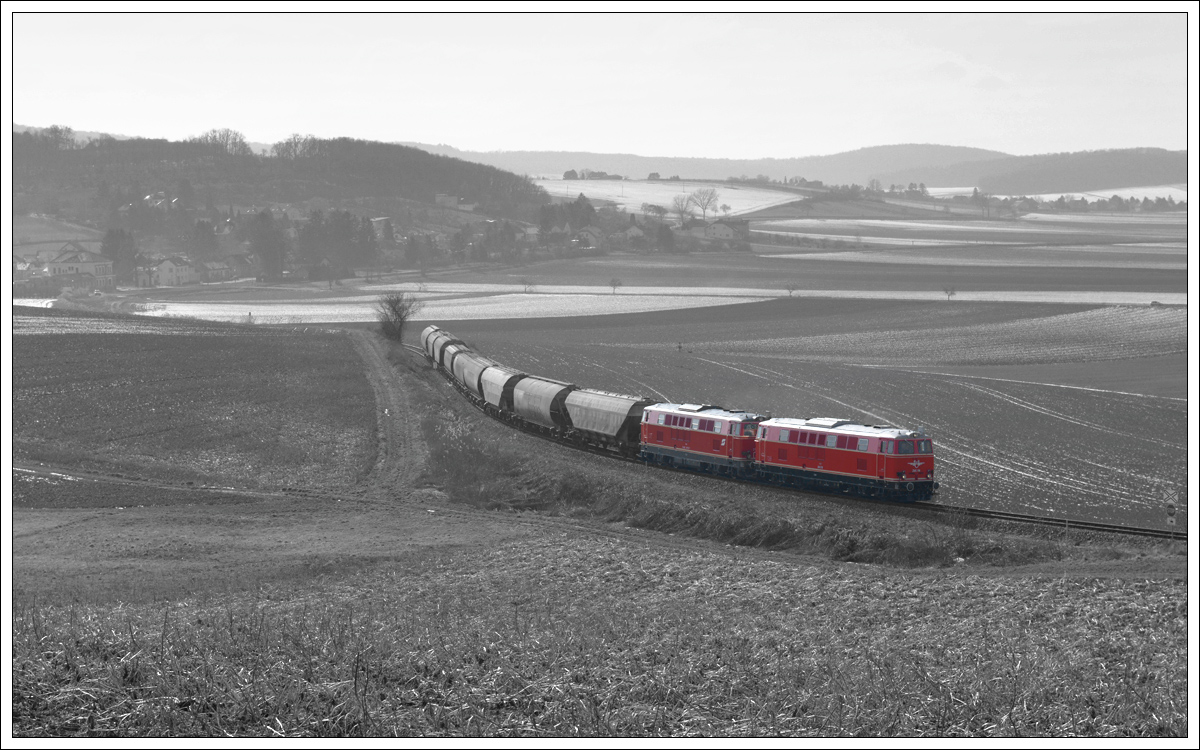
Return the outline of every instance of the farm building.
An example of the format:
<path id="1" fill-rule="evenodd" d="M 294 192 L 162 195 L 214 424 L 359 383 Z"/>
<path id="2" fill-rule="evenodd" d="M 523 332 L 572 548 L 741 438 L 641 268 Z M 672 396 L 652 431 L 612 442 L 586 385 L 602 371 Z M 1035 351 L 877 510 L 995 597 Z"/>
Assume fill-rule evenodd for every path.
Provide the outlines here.
<path id="1" fill-rule="evenodd" d="M 743 220 L 722 219 L 707 225 L 704 230 L 704 236 L 709 239 L 738 240 L 749 240 L 749 223 Z"/>
<path id="2" fill-rule="evenodd" d="M 93 252 L 84 249 L 77 243 L 72 241 L 65 244 L 58 255 L 46 266 L 50 276 L 81 275 L 89 275 L 95 279 L 95 288 L 112 288 L 115 284 L 112 260 Z"/>

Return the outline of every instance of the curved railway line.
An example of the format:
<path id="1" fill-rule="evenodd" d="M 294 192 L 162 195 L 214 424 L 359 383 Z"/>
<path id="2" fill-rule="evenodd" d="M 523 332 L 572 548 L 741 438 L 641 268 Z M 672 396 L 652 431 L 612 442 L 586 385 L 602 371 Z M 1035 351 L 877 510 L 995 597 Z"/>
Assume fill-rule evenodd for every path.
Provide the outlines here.
<path id="1" fill-rule="evenodd" d="M 1074 530 L 1186 541 L 1188 536 L 1186 529 L 1178 531 L 1129 526 L 1057 517 L 999 511 L 929 502 L 904 505 L 918 512 L 1022 523 L 1062 529 L 1066 531 Z M 558 440 L 533 430 L 523 429 L 521 425 L 496 419 L 501 423 L 527 434 L 558 445 L 628 463 L 643 465 L 643 461 L 597 447 Z M 798 490 L 782 488 L 771 484 L 730 478 L 675 468 L 657 467 L 667 470 L 728 482 L 744 483 L 748 481 L 761 487 L 791 494 L 811 494 Z M 435 369 L 462 395 L 469 396 L 465 389 L 444 369 L 435 365 Z M 896 503 L 878 499 L 855 497 L 855 503 L 869 503 L 896 508 Z M 426 360 L 425 353 L 421 347 L 403 343 L 404 348 Z M 470 397 L 466 401 L 483 413 L 492 416 Z"/>

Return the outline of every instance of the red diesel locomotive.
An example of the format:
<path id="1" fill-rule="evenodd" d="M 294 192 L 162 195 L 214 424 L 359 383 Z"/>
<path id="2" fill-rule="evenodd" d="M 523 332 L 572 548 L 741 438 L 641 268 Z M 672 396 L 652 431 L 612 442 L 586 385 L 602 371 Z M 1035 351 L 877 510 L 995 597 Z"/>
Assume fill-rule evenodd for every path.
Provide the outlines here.
<path id="1" fill-rule="evenodd" d="M 533 432 L 570 443 L 600 448 L 653 464 L 802 489 L 912 502 L 930 499 L 939 486 L 934 479 L 933 443 L 923 430 L 915 432 L 889 426 L 859 424 L 850 420 L 825 418 L 805 419 L 783 418 L 703 404 L 652 403 L 649 399 L 597 391 L 512 370 L 476 353 L 463 342 L 433 325 L 421 334 L 425 354 L 469 398 L 489 414 Z"/>

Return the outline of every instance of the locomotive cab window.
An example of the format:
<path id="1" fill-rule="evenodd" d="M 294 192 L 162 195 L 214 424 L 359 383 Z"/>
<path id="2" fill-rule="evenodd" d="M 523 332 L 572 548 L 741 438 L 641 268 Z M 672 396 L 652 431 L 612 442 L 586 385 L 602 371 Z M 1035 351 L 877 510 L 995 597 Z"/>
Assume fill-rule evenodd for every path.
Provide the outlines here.
<path id="1" fill-rule="evenodd" d="M 664 421 L 665 415 L 660 413 L 658 416 L 657 420 L 657 424 L 662 425 L 664 424 Z"/>
<path id="2" fill-rule="evenodd" d="M 909 455 L 914 453 L 913 441 L 909 440 L 900 440 L 896 442 L 896 453 L 902 455 Z"/>
<path id="3" fill-rule="evenodd" d="M 931 440 L 919 440 L 917 443 L 917 452 L 921 454 L 928 454 L 932 453 L 932 444 Z"/>
<path id="4" fill-rule="evenodd" d="M 825 443 L 827 448 L 835 448 L 837 444 L 837 436 L 831 434 L 826 436 Z"/>
<path id="5" fill-rule="evenodd" d="M 868 450 L 868 444 L 869 442 L 867 438 L 859 438 L 858 441 L 857 450 L 864 452 Z"/>

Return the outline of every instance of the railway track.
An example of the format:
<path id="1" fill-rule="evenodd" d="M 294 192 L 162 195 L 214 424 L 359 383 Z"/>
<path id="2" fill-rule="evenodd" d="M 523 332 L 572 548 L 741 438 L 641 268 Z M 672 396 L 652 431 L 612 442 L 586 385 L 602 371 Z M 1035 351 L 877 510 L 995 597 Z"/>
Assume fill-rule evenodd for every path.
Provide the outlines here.
<path id="1" fill-rule="evenodd" d="M 1187 530 L 1177 531 L 1111 524 L 1058 517 L 1016 513 L 934 503 L 915 503 L 904 507 L 912 508 L 916 512 L 944 515 L 957 515 L 976 518 L 1060 528 L 1065 532 L 1073 530 L 1116 534 L 1148 538 L 1173 539 L 1187 542 Z M 592 446 L 561 441 L 533 430 L 525 429 L 520 425 L 497 420 L 524 433 L 552 443 L 588 453 L 633 464 L 643 464 L 640 460 Z M 664 470 L 700 476 L 720 481 L 742 483 L 747 481 L 667 467 L 656 467 Z M 896 503 L 883 500 L 855 497 L 854 502 L 896 507 Z M 749 481 L 753 484 L 791 494 L 812 494 L 797 490 L 785 489 L 772 484 Z M 439 367 L 438 372 L 465 397 L 467 392 L 451 376 Z M 426 359 L 423 348 L 403 343 L 404 348 Z M 469 397 L 468 402 L 484 414 L 491 417 L 481 406 Z M 838 494 L 820 494 L 821 497 L 838 497 Z"/>

